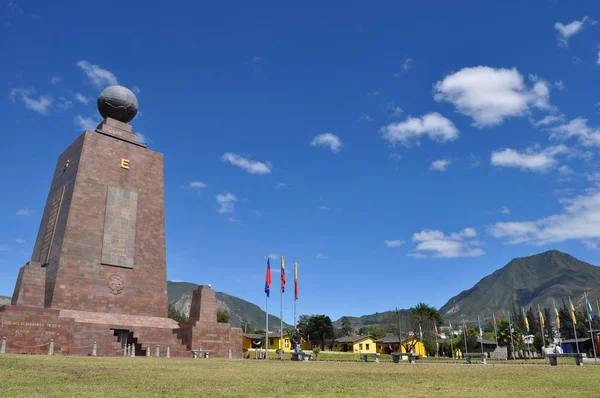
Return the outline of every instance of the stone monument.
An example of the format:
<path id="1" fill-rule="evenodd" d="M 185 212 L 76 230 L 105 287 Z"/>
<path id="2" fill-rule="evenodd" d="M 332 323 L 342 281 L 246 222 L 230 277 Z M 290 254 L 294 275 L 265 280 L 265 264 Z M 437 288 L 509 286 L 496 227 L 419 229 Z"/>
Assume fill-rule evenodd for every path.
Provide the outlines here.
<path id="1" fill-rule="evenodd" d="M 181 324 L 167 317 L 166 247 L 165 234 L 163 155 L 148 149 L 132 131 L 131 121 L 138 112 L 138 101 L 131 91 L 121 86 L 112 86 L 105 89 L 98 98 L 98 109 L 104 119 L 94 131 L 85 130 L 58 158 L 31 259 L 19 272 L 11 304 L 0 308 L 0 337 L 7 337 L 10 352 L 33 352 L 44 351 L 43 345 L 52 338 L 56 353 L 84 354 L 84 347 L 96 342 L 98 355 L 122 355 L 124 346 L 135 346 L 135 355 L 145 355 L 157 346 L 169 347 L 171 356 L 190 356 L 193 349 L 213 350 L 215 356 L 226 357 L 230 348 L 235 357 L 241 357 L 242 330 L 216 323 L 216 297 L 209 286 L 201 286 L 195 294 L 189 323 Z"/>

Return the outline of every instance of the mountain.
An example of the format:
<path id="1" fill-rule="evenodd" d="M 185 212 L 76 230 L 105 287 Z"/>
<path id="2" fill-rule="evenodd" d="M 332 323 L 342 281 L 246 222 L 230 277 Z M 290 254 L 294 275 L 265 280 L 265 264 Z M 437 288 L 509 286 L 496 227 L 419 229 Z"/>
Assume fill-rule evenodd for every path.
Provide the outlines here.
<path id="1" fill-rule="evenodd" d="M 225 310 L 229 312 L 230 316 L 230 324 L 234 327 L 240 327 L 243 329 L 242 321 L 248 321 L 251 326 L 255 329 L 264 329 L 265 325 L 265 313 L 261 308 L 254 304 L 236 297 L 220 292 L 216 292 L 217 306 L 217 310 Z M 168 281 L 167 285 L 169 305 L 170 303 L 179 311 L 188 316 L 190 311 L 192 298 L 192 292 L 197 288 L 197 284 L 185 282 L 174 282 Z M 273 315 L 269 315 L 269 330 L 279 329 L 281 319 Z M 284 328 L 290 328 L 293 326 L 284 323 Z"/>
<path id="2" fill-rule="evenodd" d="M 11 297 L 4 296 L 0 296 L 0 306 L 6 305 L 11 303 Z"/>
<path id="3" fill-rule="evenodd" d="M 388 323 L 396 319 L 396 315 L 395 311 L 383 311 L 385 312 L 371 314 L 358 317 L 346 316 L 349 322 L 353 329 L 358 329 L 363 326 L 366 326 L 374 324 L 383 324 Z M 333 324 L 335 328 L 340 328 L 341 326 L 342 317 L 335 321 Z M 399 311 L 401 312 L 401 317 L 407 316 L 409 314 L 409 310 L 403 309 Z"/>
<path id="4" fill-rule="evenodd" d="M 512 259 L 507 265 L 482 279 L 473 287 L 462 292 L 448 301 L 440 310 L 444 318 L 459 320 L 464 318 L 471 321 L 476 320 L 478 315 L 489 317 L 492 312 L 499 313 L 512 309 L 512 299 L 515 299 L 516 308 L 538 306 L 552 308 L 555 299 L 557 307 L 562 305 L 562 301 L 570 296 L 577 307 L 583 300 L 584 290 L 591 297 L 600 297 L 600 267 L 581 261 L 568 254 L 552 250 L 528 257 Z"/>

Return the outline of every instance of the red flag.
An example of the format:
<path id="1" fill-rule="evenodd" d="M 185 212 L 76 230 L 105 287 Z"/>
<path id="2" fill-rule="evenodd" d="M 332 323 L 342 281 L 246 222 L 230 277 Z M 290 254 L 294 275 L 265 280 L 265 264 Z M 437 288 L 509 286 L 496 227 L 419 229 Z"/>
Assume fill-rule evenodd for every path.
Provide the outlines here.
<path id="1" fill-rule="evenodd" d="M 265 292 L 268 298 L 270 295 L 270 286 L 272 282 L 271 275 L 270 263 L 270 259 L 267 260 L 266 272 L 265 291 Z"/>

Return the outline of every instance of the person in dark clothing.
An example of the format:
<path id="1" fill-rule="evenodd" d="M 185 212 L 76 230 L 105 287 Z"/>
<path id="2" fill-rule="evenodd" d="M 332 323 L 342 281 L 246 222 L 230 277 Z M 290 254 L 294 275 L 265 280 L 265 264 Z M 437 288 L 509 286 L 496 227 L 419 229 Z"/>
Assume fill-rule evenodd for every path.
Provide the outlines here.
<path id="1" fill-rule="evenodd" d="M 292 337 L 292 344 L 293 342 L 295 352 L 298 353 L 300 350 L 300 346 L 302 342 L 303 339 L 302 338 L 298 328 L 296 328 L 295 331 L 294 335 Z"/>

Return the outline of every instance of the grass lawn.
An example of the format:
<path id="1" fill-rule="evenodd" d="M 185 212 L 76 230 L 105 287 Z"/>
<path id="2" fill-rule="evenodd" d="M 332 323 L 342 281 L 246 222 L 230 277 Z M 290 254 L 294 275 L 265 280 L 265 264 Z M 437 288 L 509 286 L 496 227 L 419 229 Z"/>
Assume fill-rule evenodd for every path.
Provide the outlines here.
<path id="1" fill-rule="evenodd" d="M 14 355 L 0 355 L 0 397 L 116 397 L 213 396 L 234 397 L 263 396 L 396 396 L 479 397 L 483 396 L 504 397 L 597 397 L 600 393 L 600 366 L 537 366 L 451 365 L 427 363 L 414 365 L 385 363 L 321 362 L 309 362 L 209 359 L 106 358 Z"/>

